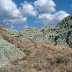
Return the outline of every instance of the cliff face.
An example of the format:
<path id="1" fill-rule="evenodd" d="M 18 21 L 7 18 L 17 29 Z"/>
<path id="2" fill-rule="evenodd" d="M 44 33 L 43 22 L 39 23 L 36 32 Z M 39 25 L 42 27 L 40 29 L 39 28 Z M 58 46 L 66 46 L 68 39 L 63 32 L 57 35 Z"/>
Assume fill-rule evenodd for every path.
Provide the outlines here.
<path id="1" fill-rule="evenodd" d="M 56 27 L 49 27 L 47 26 L 41 29 L 35 28 L 27 28 L 23 31 L 19 32 L 15 30 L 11 29 L 6 26 L 5 26 L 2 24 L 0 24 L 0 72 L 72 72 L 72 29 L 71 24 L 72 26 L 71 20 L 71 16 L 67 17 L 60 22 Z"/>

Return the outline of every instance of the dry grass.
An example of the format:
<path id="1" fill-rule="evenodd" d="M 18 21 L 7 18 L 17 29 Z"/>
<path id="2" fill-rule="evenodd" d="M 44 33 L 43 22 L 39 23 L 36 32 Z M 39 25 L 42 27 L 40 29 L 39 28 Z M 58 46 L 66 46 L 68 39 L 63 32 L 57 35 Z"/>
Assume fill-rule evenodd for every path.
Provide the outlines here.
<path id="1" fill-rule="evenodd" d="M 35 43 L 29 43 L 27 44 L 27 48 L 30 47 L 31 52 L 29 56 L 28 54 L 28 56 L 25 60 L 23 59 L 15 61 L 10 63 L 9 66 L 6 67 L 7 71 L 10 72 L 16 72 L 14 71 L 19 72 L 72 72 L 72 49 L 70 48 L 61 48 L 53 46 L 48 44 L 42 43 L 38 42 L 40 43 L 37 42 Z M 3 72 L 2 70 L 1 72 Z M 5 71 L 5 68 L 4 69 Z"/>
<path id="2" fill-rule="evenodd" d="M 15 61 L 12 62 L 5 67 L 0 69 L 0 72 L 72 72 L 72 48 L 67 48 L 51 45 L 53 44 L 49 44 L 41 42 L 35 42 L 31 40 L 30 42 L 25 42 L 27 43 L 20 41 L 22 40 L 20 40 L 13 36 L 11 36 L 11 34 L 3 30 L 0 30 L 0 32 L 6 40 L 13 44 L 14 44 L 18 47 L 21 48 L 22 51 L 26 53 L 27 56 L 26 59 L 23 59 Z"/>

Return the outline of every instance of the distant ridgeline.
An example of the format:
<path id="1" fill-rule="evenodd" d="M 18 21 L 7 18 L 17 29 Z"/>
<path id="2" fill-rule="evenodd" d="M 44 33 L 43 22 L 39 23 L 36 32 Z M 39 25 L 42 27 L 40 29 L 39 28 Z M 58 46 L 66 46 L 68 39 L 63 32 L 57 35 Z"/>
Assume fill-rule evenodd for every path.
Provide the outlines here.
<path id="1" fill-rule="evenodd" d="M 5 30 L 9 32 L 14 36 L 18 38 L 23 41 L 31 41 L 29 40 L 44 42 L 49 43 L 55 45 L 68 47 L 72 47 L 72 15 L 68 16 L 61 21 L 61 22 L 56 25 L 58 26 L 53 27 L 49 27 L 47 26 L 41 29 L 32 27 L 27 28 L 20 32 L 17 31 L 9 28 L 8 27 L 4 27 Z"/>
<path id="2" fill-rule="evenodd" d="M 50 42 L 54 44 L 54 45 L 58 45 L 68 47 L 72 47 L 72 15 L 71 15 L 69 16 L 68 16 L 65 18 L 59 23 L 58 23 L 56 27 L 47 28 L 49 27 L 44 28 L 45 32 L 46 36 L 47 34 L 48 42 L 52 41 Z"/>
<path id="3" fill-rule="evenodd" d="M 61 21 L 57 26 L 59 26 L 61 28 L 71 29 L 72 27 L 72 15 L 71 15 L 69 16 L 68 16 Z"/>
<path id="4" fill-rule="evenodd" d="M 27 28 L 23 31 L 20 33 L 19 38 L 24 41 L 29 41 L 27 40 L 31 39 L 35 41 L 45 42 L 48 43 L 56 45 L 68 47 L 72 47 L 72 16 L 69 16 L 65 18 L 59 23 L 58 23 L 56 27 L 49 27 L 47 26 L 41 29 L 35 28 Z"/>
<path id="5" fill-rule="evenodd" d="M 72 47 L 72 15 L 71 15 L 69 16 L 68 16 L 61 21 L 57 26 L 60 28 L 63 28 L 61 30 L 63 31 L 61 33 L 64 35 L 62 37 L 66 39 L 66 43 L 71 47 Z"/>

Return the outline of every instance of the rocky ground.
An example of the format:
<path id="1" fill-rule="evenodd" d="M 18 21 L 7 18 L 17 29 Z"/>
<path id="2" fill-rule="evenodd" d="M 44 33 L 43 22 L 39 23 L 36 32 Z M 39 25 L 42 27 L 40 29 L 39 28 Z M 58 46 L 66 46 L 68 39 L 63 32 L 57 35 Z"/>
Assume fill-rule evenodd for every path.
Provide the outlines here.
<path id="1" fill-rule="evenodd" d="M 66 18 L 61 22 L 61 25 L 59 22 L 59 25 L 55 27 L 47 27 L 47 26 L 41 29 L 35 28 L 27 28 L 23 31 L 19 32 L 15 30 L 11 29 L 6 26 L 5 26 L 2 24 L 0 24 L 0 72 L 72 72 L 72 29 L 71 24 L 72 26 L 71 20 L 71 16 L 70 16 Z M 62 29 L 62 25 L 63 23 L 63 27 Z M 64 25 L 68 24 L 67 25 L 67 26 Z"/>

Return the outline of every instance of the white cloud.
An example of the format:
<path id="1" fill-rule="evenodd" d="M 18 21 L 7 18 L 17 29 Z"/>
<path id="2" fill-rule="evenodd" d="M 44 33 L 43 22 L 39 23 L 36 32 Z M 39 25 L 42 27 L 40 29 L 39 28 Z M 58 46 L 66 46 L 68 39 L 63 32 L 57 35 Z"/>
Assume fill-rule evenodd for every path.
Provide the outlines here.
<path id="1" fill-rule="evenodd" d="M 5 20 L 11 21 L 12 23 L 16 23 L 16 24 L 18 23 L 19 24 L 19 23 L 22 23 L 23 24 L 25 20 L 26 20 L 25 17 L 22 16 L 21 12 L 20 12 L 20 10 L 17 8 L 17 5 L 12 0 L 0 0 L 0 16 L 1 18 L 5 18 Z M 25 20 L 24 19 L 25 19 Z M 21 22 L 22 21 L 22 22 Z M 17 23 L 16 22 L 17 22 Z"/>
<path id="2" fill-rule="evenodd" d="M 22 10 L 23 14 L 23 15 L 28 16 L 36 16 L 37 14 L 37 12 L 33 6 L 34 5 L 32 5 L 26 1 L 24 1 Z"/>
<path id="3" fill-rule="evenodd" d="M 53 21 L 53 16 L 50 14 L 45 14 L 47 13 L 39 15 L 39 18 L 40 22 L 47 25 L 47 24 L 51 24 L 52 19 Z"/>
<path id="4" fill-rule="evenodd" d="M 12 19 L 8 19 L 8 21 L 13 23 L 14 24 L 22 24 L 26 22 L 27 20 L 27 18 L 25 16 L 24 18 L 20 18 Z"/>
<path id="5" fill-rule="evenodd" d="M 56 8 L 56 5 L 53 0 L 37 0 L 31 4 L 31 3 L 26 2 L 28 1 L 24 1 L 23 5 L 22 3 L 22 8 L 21 6 L 19 10 L 17 7 L 17 5 L 12 1 L 14 0 L 0 0 L 0 18 L 4 18 L 6 22 L 7 21 L 12 22 L 14 24 L 24 24 L 27 20 L 29 15 L 30 16 L 35 16 L 38 20 L 39 18 L 40 22 L 42 22 L 44 24 L 48 24 L 53 25 L 57 23 L 63 19 L 65 17 L 69 15 L 69 14 L 64 11 L 62 11 L 54 12 L 56 11 L 55 6 Z"/>
<path id="6" fill-rule="evenodd" d="M 69 14 L 64 11 L 59 11 L 53 14 L 47 14 L 47 13 L 39 15 L 39 19 L 42 23 L 48 25 L 46 24 L 53 25 L 54 25 L 61 21 L 62 19 L 69 15 Z"/>
<path id="7" fill-rule="evenodd" d="M 0 17 L 13 18 L 21 16 L 21 14 L 16 5 L 12 0 L 0 0 Z"/>
<path id="8" fill-rule="evenodd" d="M 38 0 L 33 3 L 35 7 L 38 11 L 39 12 L 38 19 L 40 20 L 40 22 L 47 25 L 48 24 L 48 25 L 54 25 L 61 21 L 61 20 L 70 14 L 66 13 L 65 11 L 56 11 L 55 7 L 56 7 L 56 5 L 53 0 Z M 56 12 L 55 12 L 56 11 Z"/>
<path id="9" fill-rule="evenodd" d="M 63 11 L 59 11 L 55 13 L 54 16 L 55 20 L 60 21 L 64 18 L 69 15 L 67 12 Z"/>
<path id="10" fill-rule="evenodd" d="M 56 5 L 53 0 L 38 0 L 34 2 L 34 6 L 41 12 L 44 13 L 42 12 L 47 13 L 51 13 L 56 11 L 55 7 Z"/>

